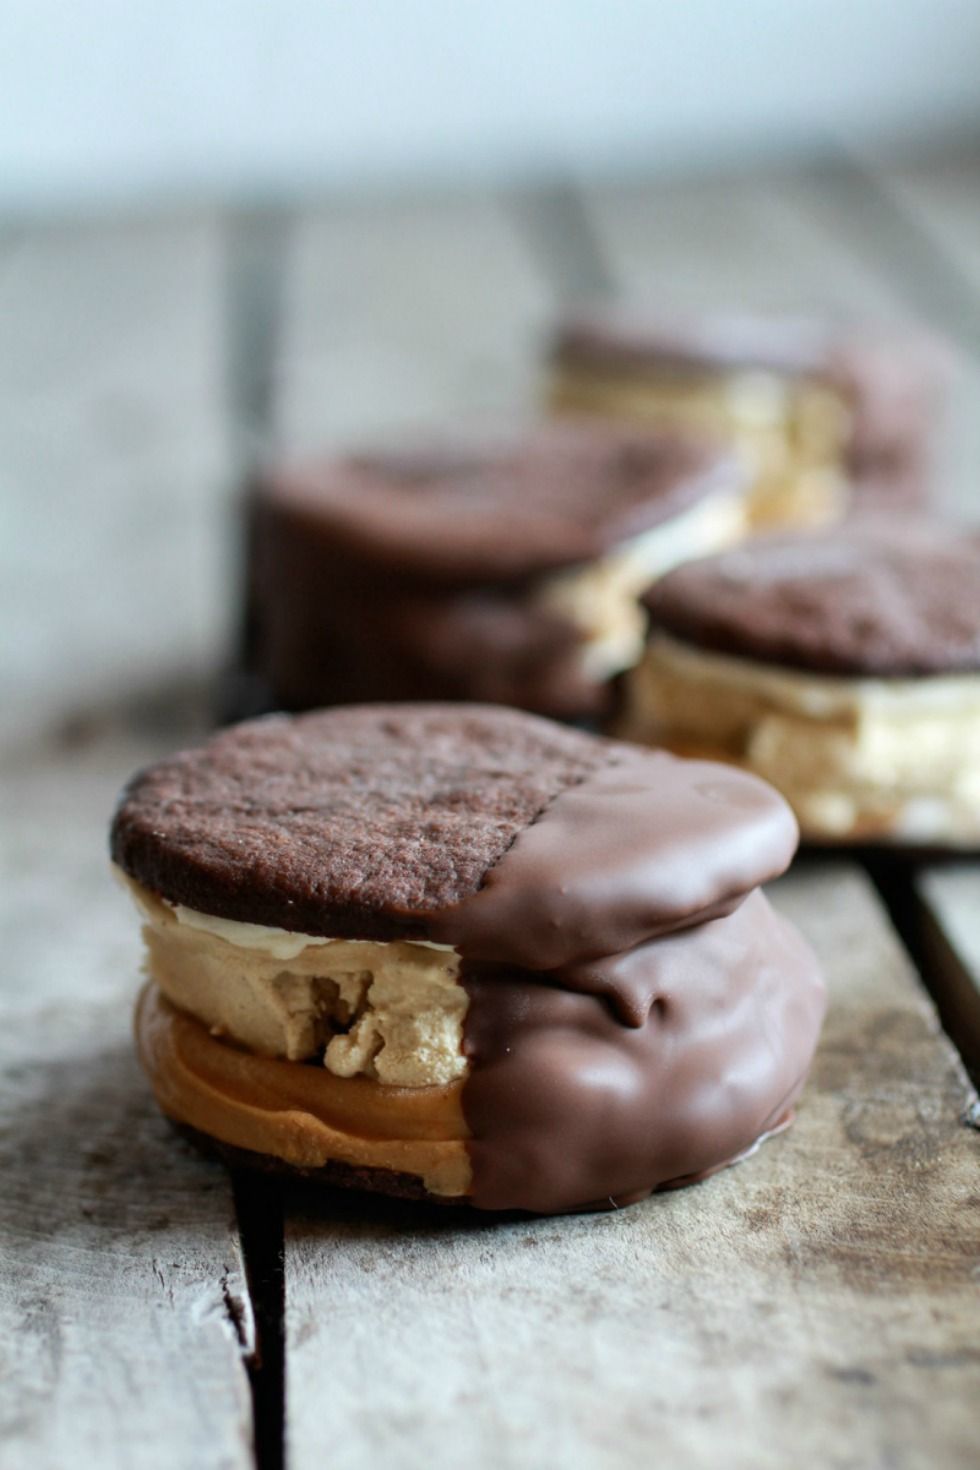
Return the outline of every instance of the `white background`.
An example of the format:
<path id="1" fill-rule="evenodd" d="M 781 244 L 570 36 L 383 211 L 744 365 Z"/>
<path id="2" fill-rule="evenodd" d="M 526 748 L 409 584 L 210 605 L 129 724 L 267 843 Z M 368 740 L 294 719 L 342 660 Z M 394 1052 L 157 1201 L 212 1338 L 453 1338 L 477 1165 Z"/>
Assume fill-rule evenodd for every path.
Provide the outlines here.
<path id="1" fill-rule="evenodd" d="M 980 0 L 494 0 L 54 0 L 3 0 L 0 10 L 0 207 L 87 205 L 214 191 L 229 193 L 444 178 L 533 175 L 552 168 L 675 167 L 818 147 L 830 138 L 868 146 L 921 142 L 980 129 Z"/>

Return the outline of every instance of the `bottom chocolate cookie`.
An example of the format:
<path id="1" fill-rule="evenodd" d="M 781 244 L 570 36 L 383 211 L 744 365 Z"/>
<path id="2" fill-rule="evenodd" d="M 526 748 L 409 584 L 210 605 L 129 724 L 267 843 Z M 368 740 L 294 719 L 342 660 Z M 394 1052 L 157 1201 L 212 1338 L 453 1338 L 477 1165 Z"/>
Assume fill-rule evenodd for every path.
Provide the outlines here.
<path id="1" fill-rule="evenodd" d="M 463 1197 L 453 1197 L 429 1193 L 418 1176 L 384 1169 L 352 1166 L 339 1161 L 331 1161 L 317 1167 L 304 1167 L 291 1164 L 277 1157 L 225 1143 L 174 1118 L 167 1118 L 170 1125 L 200 1152 L 221 1163 L 231 1171 L 247 1170 L 317 1187 L 382 1194 L 394 1199 L 466 1209 L 469 1202 Z"/>
<path id="2" fill-rule="evenodd" d="M 383 1169 L 352 1166 L 335 1160 L 317 1167 L 296 1166 L 276 1157 L 224 1143 L 210 1135 L 172 1118 L 166 1118 L 171 1127 L 201 1153 L 234 1173 L 242 1171 L 269 1176 L 310 1188 L 381 1195 L 392 1200 L 442 1208 L 447 1206 L 471 1216 L 479 1213 L 468 1198 L 431 1194 L 416 1176 Z M 665 1182 L 653 1190 L 641 1190 L 628 1197 L 587 1202 L 575 1207 L 576 1212 L 596 1212 L 628 1206 L 649 1198 L 655 1193 L 667 1193 L 699 1183 L 752 1157 L 764 1143 L 784 1132 L 792 1125 L 796 1110 L 791 1109 L 742 1153 L 709 1169 Z M 527 1217 L 529 1211 L 514 1210 L 502 1213 Z"/>

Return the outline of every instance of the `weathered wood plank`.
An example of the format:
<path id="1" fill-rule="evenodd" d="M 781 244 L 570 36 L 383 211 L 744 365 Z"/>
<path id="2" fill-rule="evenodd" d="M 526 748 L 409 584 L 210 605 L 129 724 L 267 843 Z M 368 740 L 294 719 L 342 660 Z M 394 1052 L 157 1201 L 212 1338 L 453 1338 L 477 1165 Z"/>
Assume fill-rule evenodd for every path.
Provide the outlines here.
<path id="1" fill-rule="evenodd" d="M 549 293 L 511 217 L 490 198 L 478 195 L 411 202 L 366 203 L 305 213 L 295 224 L 289 281 L 286 293 L 279 381 L 280 437 L 293 453 L 312 452 L 332 442 L 358 442 L 381 433 L 422 431 L 459 420 L 492 422 L 525 417 L 534 410 L 537 387 L 536 342 L 549 310 Z"/>
<path id="2" fill-rule="evenodd" d="M 119 689 L 180 669 L 200 674 L 215 657 L 224 625 L 225 515 L 228 457 L 221 309 L 222 241 L 212 220 L 35 227 L 22 230 L 0 271 L 0 502 L 5 520 L 0 541 L 0 615 L 5 631 L 0 668 L 4 691 L 0 730 L 26 733 L 76 705 L 94 706 Z"/>
<path id="3" fill-rule="evenodd" d="M 959 289 L 967 282 L 973 289 L 973 319 L 962 324 L 975 331 L 980 315 L 980 147 L 910 163 L 894 160 L 872 159 L 869 164 L 882 185 L 915 220 L 922 231 L 949 260 L 959 279 Z"/>
<path id="4" fill-rule="evenodd" d="M 796 174 L 757 175 L 624 184 L 589 188 L 585 195 L 595 230 L 606 251 L 612 276 L 621 292 L 658 301 L 675 310 L 738 309 L 796 312 L 810 310 L 883 312 L 897 309 L 895 294 L 884 280 L 828 231 L 818 226 L 813 205 L 817 184 L 802 184 Z"/>
<path id="5" fill-rule="evenodd" d="M 178 1141 L 157 1113 L 133 1054 L 130 1017 L 138 976 L 138 929 L 124 895 L 109 881 L 104 831 L 116 788 L 133 767 L 157 754 L 159 743 L 101 736 L 90 746 L 6 762 L 0 889 L 3 966 L 0 1014 L 0 1464 L 58 1470 L 71 1463 L 132 1470 L 251 1467 L 251 1408 L 246 1363 L 255 1338 L 228 1180 Z"/>
<path id="6" fill-rule="evenodd" d="M 112 1467 L 251 1467 L 251 1405 L 243 1354 L 252 1347 L 249 1310 L 227 1182 L 172 1137 L 155 1110 L 133 1056 L 127 1003 L 49 1008 L 0 1023 L 5 1081 L 2 1100 L 0 1223 L 0 1438 L 2 1463 L 60 1470 L 70 1462 Z"/>
<path id="7" fill-rule="evenodd" d="M 629 1466 L 656 1458 L 681 1467 L 781 1467 L 800 1461 L 847 1467 L 967 1467 L 977 1463 L 973 1407 L 980 1384 L 975 1328 L 978 1299 L 977 1138 L 959 1122 L 969 1090 L 960 1065 L 865 882 L 849 867 L 829 866 L 777 884 L 776 902 L 807 931 L 825 966 L 833 1000 L 814 1075 L 794 1128 L 745 1164 L 704 1183 L 613 1215 L 501 1224 L 416 1215 L 341 1200 L 287 1219 L 286 1273 L 289 1446 L 293 1470 L 322 1465 L 352 1470 L 389 1461 L 405 1467 Z"/>
<path id="8" fill-rule="evenodd" d="M 71 1461 L 108 1467 L 251 1466 L 252 1418 L 246 1359 L 255 1341 L 229 1183 L 175 1140 L 159 1118 L 133 1056 L 129 1020 L 138 977 L 138 926 L 108 877 L 104 833 L 116 790 L 133 769 L 189 735 L 188 676 L 201 673 L 218 644 L 226 433 L 222 407 L 218 235 L 208 221 L 24 230 L 0 277 L 4 338 L 0 362 L 0 430 L 7 531 L 2 540 L 4 603 L 4 798 L 0 916 L 3 926 L 0 1022 L 3 1188 L 0 1192 L 0 1460 L 12 1466 L 61 1467 Z"/>

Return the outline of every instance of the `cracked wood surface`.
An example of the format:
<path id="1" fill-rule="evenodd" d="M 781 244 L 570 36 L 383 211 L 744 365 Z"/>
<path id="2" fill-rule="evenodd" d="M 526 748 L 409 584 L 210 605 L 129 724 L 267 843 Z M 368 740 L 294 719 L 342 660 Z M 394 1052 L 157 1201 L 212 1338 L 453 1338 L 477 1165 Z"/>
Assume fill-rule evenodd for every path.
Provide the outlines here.
<path id="1" fill-rule="evenodd" d="M 220 253 L 212 226 L 195 221 L 24 229 L 0 257 L 0 471 L 5 524 L 0 546 L 3 627 L 0 855 L 0 1466 L 56 1470 L 75 1463 L 105 1470 L 236 1470 L 253 1464 L 251 1403 L 246 1365 L 254 1334 L 229 1182 L 178 1142 L 156 1113 L 133 1055 L 130 1016 L 139 963 L 138 926 L 108 875 L 105 826 L 119 785 L 133 769 L 187 736 L 188 690 L 219 644 L 223 437 L 215 321 Z"/>
<path id="2" fill-rule="evenodd" d="M 253 1348 L 252 1318 L 228 1181 L 179 1142 L 156 1112 L 133 1054 L 130 1016 L 139 963 L 138 932 L 124 895 L 109 881 L 105 851 L 105 819 L 124 768 L 154 753 L 148 742 L 131 738 L 39 753 L 6 769 L 2 884 L 4 981 L 0 1013 L 0 1466 L 56 1470 L 75 1463 L 110 1470 L 234 1469 L 251 1465 L 251 1407 L 244 1356 Z"/>

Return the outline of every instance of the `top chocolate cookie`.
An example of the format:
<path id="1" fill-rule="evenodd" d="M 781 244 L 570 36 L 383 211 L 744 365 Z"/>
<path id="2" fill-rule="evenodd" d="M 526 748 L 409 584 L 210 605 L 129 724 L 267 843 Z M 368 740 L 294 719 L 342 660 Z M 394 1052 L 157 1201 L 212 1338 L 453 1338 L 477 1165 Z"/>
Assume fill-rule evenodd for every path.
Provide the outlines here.
<path id="1" fill-rule="evenodd" d="M 715 491 L 740 489 L 743 476 L 730 453 L 704 441 L 593 423 L 562 423 L 541 428 L 518 440 L 485 441 L 361 455 L 268 471 L 260 482 L 258 498 L 301 521 L 310 537 L 328 537 L 330 546 L 402 573 L 452 581 L 517 579 L 553 568 L 588 562 L 616 544 L 663 522 Z"/>
<path id="2" fill-rule="evenodd" d="M 867 522 L 842 531 L 804 537 L 773 537 L 675 569 L 649 591 L 645 600 L 654 626 L 693 644 L 719 652 L 826 674 L 896 677 L 980 670 L 980 535 L 932 522 L 894 526 Z"/>
<path id="3" fill-rule="evenodd" d="M 295 717 L 275 716 L 242 725 L 137 776 L 124 793 L 112 827 L 112 857 L 130 876 L 162 897 L 212 915 L 317 935 L 371 938 L 420 937 L 459 945 L 475 957 L 545 969 L 629 948 L 644 939 L 725 910 L 787 865 L 796 843 L 795 823 L 782 800 L 764 783 L 734 771 L 598 739 L 516 711 L 482 706 L 372 705 Z"/>

